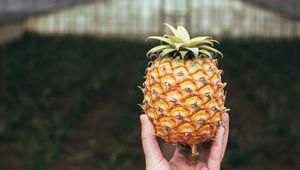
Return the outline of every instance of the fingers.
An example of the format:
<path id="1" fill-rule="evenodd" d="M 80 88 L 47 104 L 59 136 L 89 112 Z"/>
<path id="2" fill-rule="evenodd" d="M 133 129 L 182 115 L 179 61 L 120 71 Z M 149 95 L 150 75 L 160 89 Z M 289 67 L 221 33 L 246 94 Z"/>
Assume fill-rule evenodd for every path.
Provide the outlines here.
<path id="1" fill-rule="evenodd" d="M 208 165 L 209 169 L 211 169 L 215 170 L 220 169 L 221 159 L 222 152 L 223 148 L 222 149 L 223 144 L 223 140 L 225 129 L 225 128 L 221 126 L 218 131 L 216 135 L 216 137 L 214 141 L 213 142 L 209 156 L 208 161 Z"/>
<path id="2" fill-rule="evenodd" d="M 229 129 L 229 117 L 227 113 L 224 113 L 223 116 L 223 120 L 224 126 L 221 126 L 218 131 L 216 135 L 216 137 L 212 145 L 212 146 L 208 160 L 208 167 L 211 169 L 220 169 L 221 162 L 225 152 L 228 139 Z"/>
<path id="3" fill-rule="evenodd" d="M 223 116 L 223 121 L 225 130 L 222 144 L 222 151 L 221 160 L 223 159 L 226 149 L 228 140 L 229 132 L 229 117 L 228 113 L 224 113 Z"/>
<path id="4" fill-rule="evenodd" d="M 141 125 L 142 129 L 141 135 L 142 143 L 146 161 L 146 166 L 149 165 L 157 164 L 158 163 L 163 159 L 164 159 L 157 142 L 155 134 L 155 130 L 152 124 L 148 118 L 145 114 L 144 114 L 140 116 Z"/>

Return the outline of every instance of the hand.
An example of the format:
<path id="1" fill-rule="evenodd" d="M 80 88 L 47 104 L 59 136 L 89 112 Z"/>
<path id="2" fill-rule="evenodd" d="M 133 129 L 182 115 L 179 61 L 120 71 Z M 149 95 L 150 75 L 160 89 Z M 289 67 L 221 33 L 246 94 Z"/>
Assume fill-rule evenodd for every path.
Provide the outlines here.
<path id="1" fill-rule="evenodd" d="M 198 162 L 193 164 L 188 164 L 185 159 L 185 158 L 180 155 L 180 150 L 181 149 L 177 148 L 171 160 L 167 161 L 163 156 L 159 147 L 158 143 L 156 139 L 155 130 L 151 122 L 145 114 L 141 115 L 140 117 L 142 129 L 141 135 L 144 152 L 145 156 L 146 164 L 146 169 L 149 170 L 209 170 L 220 170 L 221 163 L 225 152 L 228 139 L 229 129 L 229 117 L 227 113 L 223 113 L 223 120 L 224 126 L 221 126 L 218 131 L 215 140 L 212 142 L 211 147 L 206 147 L 201 148 Z"/>

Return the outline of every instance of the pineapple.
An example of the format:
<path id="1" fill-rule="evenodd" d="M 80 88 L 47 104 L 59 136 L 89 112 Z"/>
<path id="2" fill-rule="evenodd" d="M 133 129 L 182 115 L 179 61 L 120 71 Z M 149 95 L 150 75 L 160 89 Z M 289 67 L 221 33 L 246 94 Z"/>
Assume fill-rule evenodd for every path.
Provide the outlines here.
<path id="1" fill-rule="evenodd" d="M 142 105 L 143 110 L 152 122 L 155 128 L 157 136 L 169 143 L 180 144 L 190 147 L 193 157 L 197 156 L 197 149 L 196 145 L 208 141 L 213 140 L 219 127 L 222 125 L 222 114 L 227 110 L 224 106 L 225 97 L 224 90 L 225 83 L 221 83 L 221 78 L 222 70 L 217 69 L 217 55 L 222 56 L 222 53 L 212 47 L 217 41 L 207 36 L 203 36 L 190 39 L 189 34 L 185 28 L 179 25 L 176 29 L 169 24 L 165 24 L 174 35 L 154 36 L 147 37 L 150 39 L 159 40 L 161 44 L 149 50 L 146 56 L 155 58 L 148 64 L 150 65 L 146 70 L 145 80 L 142 90 L 144 94 L 144 99 Z"/>

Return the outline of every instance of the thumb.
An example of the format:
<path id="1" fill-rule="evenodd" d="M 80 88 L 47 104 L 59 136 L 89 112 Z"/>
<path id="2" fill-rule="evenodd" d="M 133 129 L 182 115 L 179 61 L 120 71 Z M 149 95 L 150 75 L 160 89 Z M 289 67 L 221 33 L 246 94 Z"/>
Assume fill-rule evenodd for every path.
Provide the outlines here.
<path id="1" fill-rule="evenodd" d="M 160 149 L 158 143 L 156 139 L 155 130 L 151 122 L 148 117 L 144 114 L 140 116 L 141 125 L 142 129 L 141 136 L 143 148 L 145 156 L 146 163 L 146 167 L 151 167 L 149 166 L 157 164 L 163 159 L 164 159 Z"/>

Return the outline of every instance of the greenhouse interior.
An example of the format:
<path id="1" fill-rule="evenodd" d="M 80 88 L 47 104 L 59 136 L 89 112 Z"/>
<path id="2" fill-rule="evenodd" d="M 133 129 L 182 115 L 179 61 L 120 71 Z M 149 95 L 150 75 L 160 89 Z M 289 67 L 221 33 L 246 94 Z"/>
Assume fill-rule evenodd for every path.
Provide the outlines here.
<path id="1" fill-rule="evenodd" d="M 139 105 L 145 101 L 143 92 L 138 87 L 143 86 L 146 78 L 145 71 L 152 59 L 145 54 L 160 42 L 145 39 L 150 36 L 162 36 L 170 33 L 165 23 L 175 26 L 185 26 L 191 37 L 208 36 L 220 41 L 213 47 L 222 52 L 223 56 L 218 58 L 218 69 L 223 70 L 221 82 L 226 82 L 225 92 L 226 98 L 225 103 L 230 119 L 230 132 L 225 154 L 220 169 L 241 170 L 287 170 L 300 169 L 300 138 L 299 134 L 300 124 L 300 76 L 298 72 L 300 60 L 300 0 L 127 0 L 0 0 L 0 154 L 4 157 L 0 158 L 0 170 L 9 170 L 138 170 L 146 168 L 141 136 L 140 116 L 145 111 Z M 176 146 L 157 138 L 163 156 L 168 160 L 173 156 Z"/>

